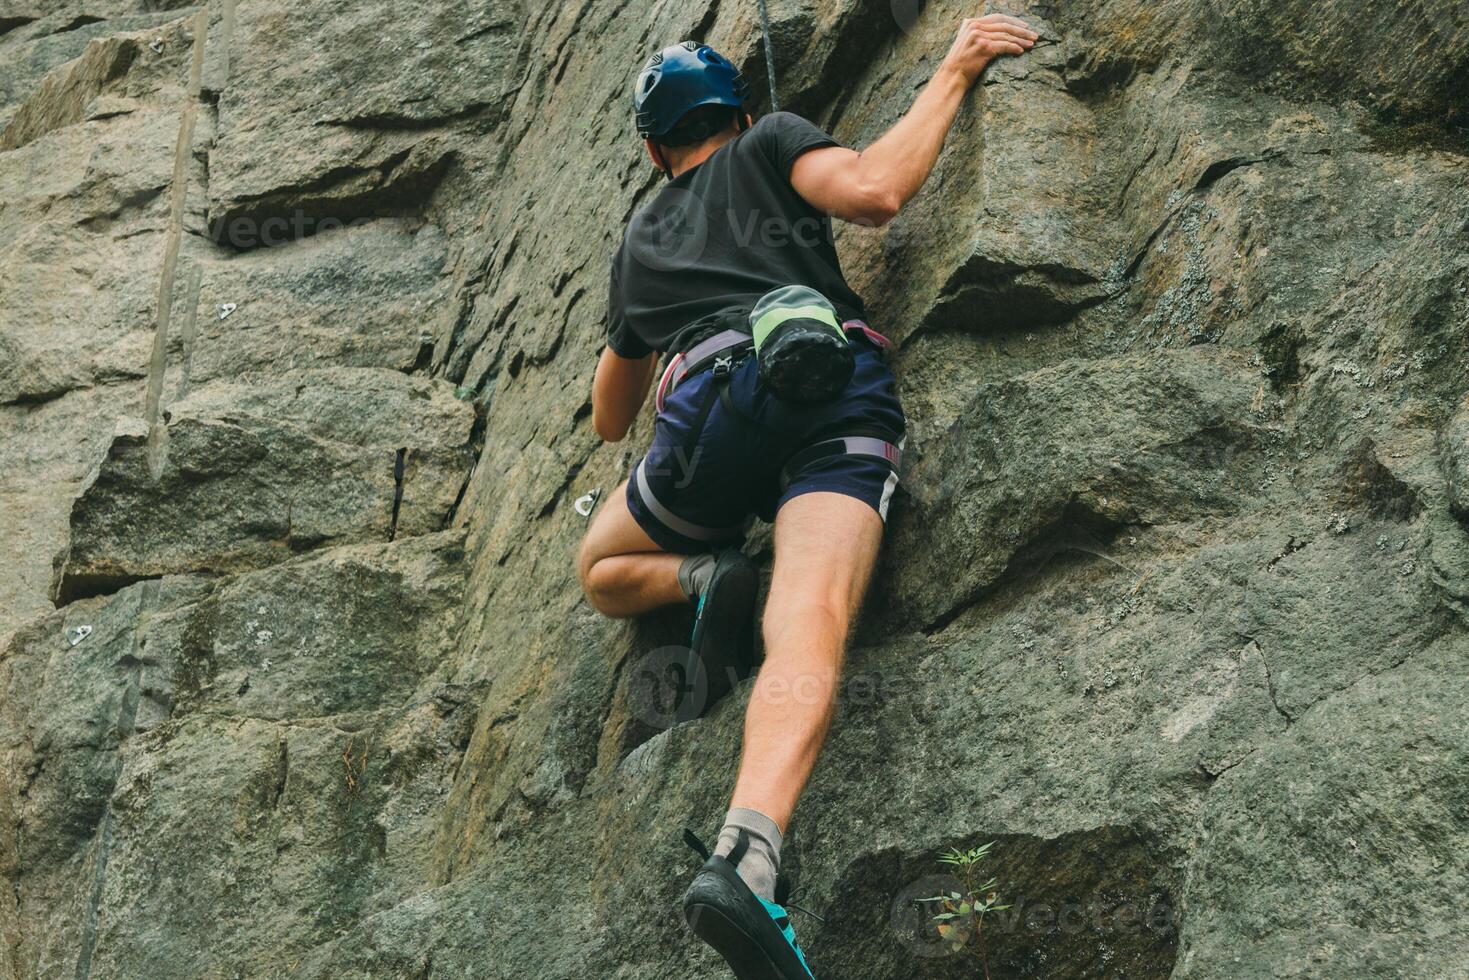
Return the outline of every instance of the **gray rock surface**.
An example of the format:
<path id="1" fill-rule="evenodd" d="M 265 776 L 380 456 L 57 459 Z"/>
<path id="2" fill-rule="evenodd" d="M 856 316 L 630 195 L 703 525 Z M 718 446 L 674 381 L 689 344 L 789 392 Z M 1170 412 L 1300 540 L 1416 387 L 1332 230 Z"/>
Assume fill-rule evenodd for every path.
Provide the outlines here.
<path id="1" fill-rule="evenodd" d="M 626 476 L 630 445 L 602 446 L 589 426 L 588 387 L 601 339 L 606 260 L 628 216 L 658 185 L 631 136 L 625 92 L 648 48 L 703 36 L 742 63 L 763 100 L 764 64 L 754 4 L 366 4 L 26 0 L 0 4 L 0 876 L 0 977 L 671 978 L 723 975 L 674 911 L 693 862 L 680 831 L 714 832 L 734 770 L 745 690 L 696 723 L 661 732 L 643 710 L 647 657 L 685 634 L 677 612 L 629 625 L 600 619 L 579 595 L 570 559 L 586 523 L 571 502 Z M 930 186 L 885 229 L 841 228 L 838 250 L 877 327 L 889 334 L 911 426 L 903 484 L 830 744 L 792 826 L 787 861 L 823 922 L 797 921 L 819 976 L 869 980 L 976 976 L 972 958 L 931 957 L 893 909 L 938 874 L 937 851 L 989 841 L 1008 914 L 990 921 L 992 977 L 1457 978 L 1468 960 L 1469 814 L 1469 134 L 1469 24 L 1453 2 L 1087 0 L 1002 7 L 1039 25 L 1043 41 L 1027 59 L 996 63 L 964 107 Z M 782 102 L 860 146 L 898 118 L 971 5 L 770 0 Z"/>
<path id="2" fill-rule="evenodd" d="M 290 370 L 260 382 L 215 383 L 173 403 L 153 442 L 146 428 L 119 431 L 91 481 L 72 505 L 70 549 L 61 567 L 60 600 L 114 590 L 118 584 L 168 574 L 233 571 L 277 563 L 301 551 L 332 544 L 393 538 L 438 530 L 446 524 L 467 472 L 474 409 L 454 398 L 451 387 L 387 369 Z"/>

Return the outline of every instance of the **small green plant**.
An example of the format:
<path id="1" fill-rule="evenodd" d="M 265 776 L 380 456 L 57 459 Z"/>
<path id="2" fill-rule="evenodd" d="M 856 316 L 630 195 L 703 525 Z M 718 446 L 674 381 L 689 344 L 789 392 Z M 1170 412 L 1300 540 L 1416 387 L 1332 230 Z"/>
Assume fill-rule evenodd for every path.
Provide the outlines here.
<path id="1" fill-rule="evenodd" d="M 966 951 L 979 958 L 986 980 L 990 977 L 987 959 L 987 937 L 983 928 L 984 918 L 988 913 L 1007 910 L 1011 906 L 1000 904 L 996 877 L 983 874 L 981 866 L 988 858 L 994 841 L 968 850 L 951 849 L 938 856 L 938 862 L 955 868 L 960 884 L 960 890 L 918 900 L 931 906 L 934 910 L 930 917 L 939 935 L 953 944 L 956 951 Z"/>

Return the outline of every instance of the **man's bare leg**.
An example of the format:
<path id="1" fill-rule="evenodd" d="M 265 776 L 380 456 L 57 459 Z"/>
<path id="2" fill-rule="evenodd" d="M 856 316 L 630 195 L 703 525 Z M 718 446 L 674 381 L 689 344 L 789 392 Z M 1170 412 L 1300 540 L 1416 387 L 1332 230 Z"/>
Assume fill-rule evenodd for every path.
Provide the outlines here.
<path id="1" fill-rule="evenodd" d="M 775 568 L 764 617 L 765 656 L 746 713 L 742 759 L 731 805 L 767 815 L 783 832 L 816 762 L 833 714 L 849 628 L 861 604 L 881 542 L 883 525 L 877 513 L 862 501 L 837 493 L 815 492 L 795 497 L 780 509 L 775 526 Z"/>
<path id="2" fill-rule="evenodd" d="M 633 617 L 657 608 L 689 601 L 679 584 L 678 571 L 685 555 L 666 552 L 643 531 L 628 511 L 625 481 L 604 501 L 584 539 L 578 558 L 578 573 L 584 591 L 595 608 L 604 615 L 620 618 Z"/>

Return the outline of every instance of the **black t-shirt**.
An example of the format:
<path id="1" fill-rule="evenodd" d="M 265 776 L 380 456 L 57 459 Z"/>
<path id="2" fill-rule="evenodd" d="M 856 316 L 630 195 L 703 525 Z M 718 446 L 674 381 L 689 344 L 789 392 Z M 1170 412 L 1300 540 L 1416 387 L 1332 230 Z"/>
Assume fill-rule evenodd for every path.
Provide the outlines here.
<path id="1" fill-rule="evenodd" d="M 621 357 L 641 358 L 653 351 L 667 351 L 681 330 L 692 322 L 734 305 L 751 305 L 769 290 L 794 283 L 814 288 L 830 300 L 844 320 L 864 317 L 863 303 L 843 278 L 833 242 L 830 218 L 806 202 L 793 188 L 788 179 L 795 160 L 807 150 L 839 144 L 813 124 L 789 112 L 766 115 L 694 168 L 665 183 L 653 200 L 635 215 L 612 262 L 608 314 L 608 346 Z"/>

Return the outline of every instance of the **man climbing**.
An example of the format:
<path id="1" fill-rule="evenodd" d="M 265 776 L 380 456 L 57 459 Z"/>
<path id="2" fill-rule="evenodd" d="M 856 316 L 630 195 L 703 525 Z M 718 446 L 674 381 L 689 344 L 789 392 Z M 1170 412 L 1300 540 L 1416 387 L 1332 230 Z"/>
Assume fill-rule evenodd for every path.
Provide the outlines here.
<path id="1" fill-rule="evenodd" d="M 684 897 L 684 913 L 694 931 L 724 957 L 740 980 L 811 977 L 777 893 L 781 839 L 828 731 L 849 629 L 869 581 L 894 487 L 904 420 L 881 337 L 865 325 L 863 304 L 840 272 L 829 218 L 870 225 L 885 224 L 922 188 L 965 95 L 995 56 L 1024 54 L 1038 35 L 1017 18 L 991 15 L 964 21 L 948 54 L 903 119 L 859 154 L 796 115 L 777 112 L 755 121 L 743 109 L 748 91 L 736 67 L 709 47 L 686 41 L 655 54 L 635 82 L 637 122 L 649 159 L 669 180 L 632 222 L 611 266 L 608 342 L 596 370 L 592 398 L 594 428 L 608 442 L 623 439 L 649 392 L 660 352 L 672 355 L 659 385 L 653 446 L 592 523 L 579 555 L 580 580 L 592 604 L 605 615 L 628 618 L 671 603 L 697 604 L 682 719 L 696 717 L 749 671 L 757 571 L 738 547 L 750 514 L 774 521 L 774 568 L 763 621 L 764 657 L 746 710 L 742 758 L 728 814 L 714 849 Z"/>

